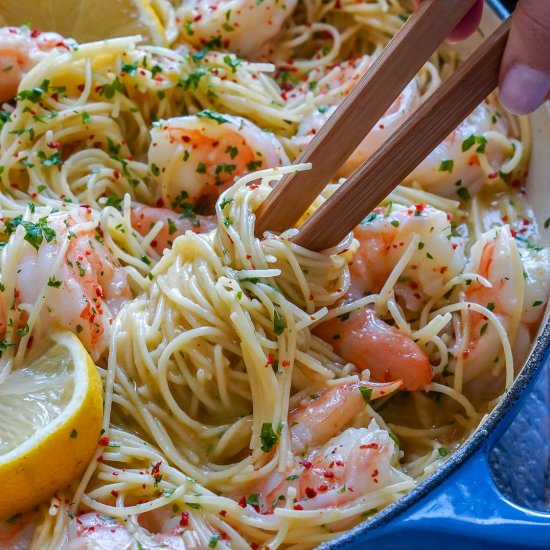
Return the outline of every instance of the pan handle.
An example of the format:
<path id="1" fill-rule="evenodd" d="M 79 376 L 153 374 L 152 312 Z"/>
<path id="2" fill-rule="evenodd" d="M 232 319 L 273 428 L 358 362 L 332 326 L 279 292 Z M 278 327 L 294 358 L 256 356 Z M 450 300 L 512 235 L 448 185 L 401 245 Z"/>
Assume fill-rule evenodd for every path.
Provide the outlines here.
<path id="1" fill-rule="evenodd" d="M 447 550 L 458 548 L 479 549 L 494 548 L 504 549 L 519 548 L 550 548 L 550 514 L 530 510 L 514 504 L 502 495 L 493 481 L 488 462 L 488 458 L 492 445 L 488 443 L 468 460 L 455 475 L 452 475 L 423 501 L 385 527 L 396 533 L 409 539 L 409 548 L 430 548 L 437 540 L 438 547 Z M 385 542 L 394 538 L 386 533 Z"/>

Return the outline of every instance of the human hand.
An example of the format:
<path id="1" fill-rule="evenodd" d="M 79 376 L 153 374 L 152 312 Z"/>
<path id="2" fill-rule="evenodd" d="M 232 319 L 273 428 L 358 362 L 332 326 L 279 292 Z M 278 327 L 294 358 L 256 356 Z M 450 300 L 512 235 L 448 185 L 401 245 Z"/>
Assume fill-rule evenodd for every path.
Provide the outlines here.
<path id="1" fill-rule="evenodd" d="M 477 0 L 475 5 L 457 26 L 448 37 L 449 41 L 454 42 L 462 40 L 471 35 L 478 27 L 482 16 L 484 0 Z M 417 6 L 424 0 L 413 0 L 415 5 Z"/>
<path id="2" fill-rule="evenodd" d="M 543 103 L 550 98 L 550 0 L 519 0 L 513 17 L 510 34 L 501 65 L 499 97 L 503 106 L 513 113 L 521 115 L 533 112 Z M 453 42 L 466 38 L 475 31 L 480 22 L 483 8 L 483 0 L 478 0 L 476 4 L 448 38 Z M 414 0 L 418 6 L 422 0 Z"/>
<path id="3" fill-rule="evenodd" d="M 550 98 L 550 0 L 520 0 L 514 13 L 509 38 L 501 65 L 500 78 L 500 90 L 499 97 L 504 107 L 516 114 L 529 114 Z"/>

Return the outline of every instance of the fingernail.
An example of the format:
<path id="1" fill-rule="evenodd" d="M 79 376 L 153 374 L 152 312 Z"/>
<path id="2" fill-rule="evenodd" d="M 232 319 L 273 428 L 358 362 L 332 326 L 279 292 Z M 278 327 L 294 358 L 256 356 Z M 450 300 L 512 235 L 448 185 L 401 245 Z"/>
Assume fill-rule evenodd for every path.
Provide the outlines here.
<path id="1" fill-rule="evenodd" d="M 550 91 L 550 73 L 529 66 L 521 63 L 517 63 L 509 68 L 500 86 L 499 97 L 502 104 L 506 109 L 515 114 L 519 115 L 523 115 L 532 113 L 544 102 Z"/>

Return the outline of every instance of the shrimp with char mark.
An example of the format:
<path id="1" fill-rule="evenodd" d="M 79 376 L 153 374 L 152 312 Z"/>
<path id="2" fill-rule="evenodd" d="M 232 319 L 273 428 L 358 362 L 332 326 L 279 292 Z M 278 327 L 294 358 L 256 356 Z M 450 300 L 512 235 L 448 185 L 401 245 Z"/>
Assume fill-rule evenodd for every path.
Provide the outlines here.
<path id="1" fill-rule="evenodd" d="M 195 115 L 169 119 L 161 122 L 151 130 L 151 143 L 148 154 L 149 164 L 158 184 L 162 203 L 180 209 L 189 206 L 200 205 L 213 211 L 213 204 L 220 194 L 234 182 L 235 178 L 256 170 L 279 166 L 289 162 L 280 144 L 274 135 L 259 128 L 245 118 L 206 111 Z"/>
<path id="2" fill-rule="evenodd" d="M 162 222 L 163 226 L 151 242 L 152 248 L 160 254 L 166 249 L 171 248 L 174 240 L 179 236 L 189 230 L 195 233 L 207 233 L 217 227 L 217 218 L 213 215 L 206 216 L 196 215 L 184 217 L 170 209 L 158 207 L 153 207 L 141 204 L 132 207 L 131 212 L 131 223 L 133 228 L 142 236 L 146 236 L 157 222 Z"/>
<path id="3" fill-rule="evenodd" d="M 215 43 L 218 49 L 224 49 L 241 54 L 247 57 L 256 55 L 263 45 L 280 32 L 286 18 L 291 15 L 297 5 L 297 0 L 224 0 L 188 0 L 182 3 L 176 14 L 181 23 L 186 42 L 190 43 L 198 48 L 202 48 L 207 44 Z"/>
<path id="4" fill-rule="evenodd" d="M 2 75 L 0 79 L 0 103 L 14 99 L 23 76 L 33 68 L 41 59 L 45 58 L 52 49 L 57 48 L 69 49 L 69 47 L 61 35 L 51 32 L 42 32 L 24 27 L 2 27 L 0 31 L 0 71 Z"/>
<path id="5" fill-rule="evenodd" d="M 30 315 L 42 289 L 46 288 L 48 293 L 38 318 L 45 331 L 55 323 L 76 333 L 92 356 L 95 361 L 107 347 L 111 322 L 123 303 L 132 297 L 125 271 L 117 265 L 101 240 L 101 231 L 94 220 L 90 209 L 81 206 L 65 212 L 50 213 L 45 219 L 34 213 L 28 221 L 19 220 L 11 225 L 17 226 L 25 223 L 25 231 L 35 231 L 37 227 L 42 227 L 42 231 L 51 231 L 49 238 L 43 240 L 37 248 L 26 241 L 22 242 L 16 278 L 16 300 L 18 307 Z M 58 252 L 66 238 L 68 242 L 62 263 L 57 262 Z M 9 262 L 9 247 L 5 248 L 2 263 Z"/>

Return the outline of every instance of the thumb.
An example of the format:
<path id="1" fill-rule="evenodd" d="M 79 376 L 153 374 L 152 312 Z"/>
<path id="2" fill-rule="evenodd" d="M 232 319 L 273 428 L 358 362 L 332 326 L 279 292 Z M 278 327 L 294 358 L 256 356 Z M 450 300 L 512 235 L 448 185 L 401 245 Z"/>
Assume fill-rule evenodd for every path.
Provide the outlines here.
<path id="1" fill-rule="evenodd" d="M 510 34 L 501 66 L 500 79 L 500 90 L 499 94 L 501 102 L 508 110 L 516 114 L 529 114 L 538 108 L 550 95 L 550 2 L 546 0 L 520 0 L 513 16 Z"/>

